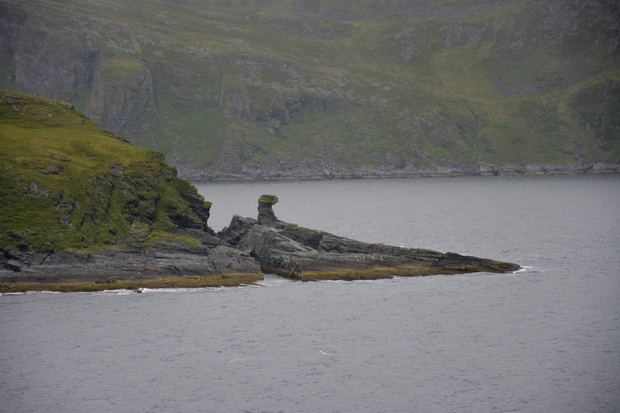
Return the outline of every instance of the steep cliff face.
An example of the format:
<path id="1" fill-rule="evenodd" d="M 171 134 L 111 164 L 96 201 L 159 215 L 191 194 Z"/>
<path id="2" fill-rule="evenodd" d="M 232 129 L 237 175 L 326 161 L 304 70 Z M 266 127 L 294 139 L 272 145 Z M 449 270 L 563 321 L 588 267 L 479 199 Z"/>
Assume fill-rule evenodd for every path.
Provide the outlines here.
<path id="1" fill-rule="evenodd" d="M 541 0 L 448 2 L 431 0 L 418 4 L 397 0 L 387 2 L 361 1 L 352 3 L 278 0 L 265 2 L 187 1 L 148 2 L 108 0 L 96 3 L 29 0 L 19 2 L 0 0 L 0 69 L 5 86 L 67 101 L 109 130 L 125 136 L 139 144 L 162 151 L 183 176 L 198 178 L 229 177 L 349 176 L 448 173 L 559 168 L 614 169 L 620 161 L 620 115 L 617 108 L 620 79 L 620 11 L 616 2 L 604 0 L 571 1 Z"/>
<path id="2" fill-rule="evenodd" d="M 97 65 L 93 78 L 90 96 L 86 104 L 85 111 L 91 119 L 104 127 L 126 136 L 137 136 L 148 131 L 155 119 L 156 113 L 152 76 L 149 70 L 142 62 L 127 58 L 116 57 L 106 60 L 104 64 Z"/>
<path id="3" fill-rule="evenodd" d="M 620 37 L 619 6 L 611 2 L 602 2 L 591 0 L 586 1 L 536 2 L 533 6 L 515 15 L 511 22 L 499 31 L 492 50 L 496 59 L 490 67 L 502 74 L 494 80 L 499 89 L 508 94 L 540 94 L 557 89 L 562 89 L 583 80 L 592 74 L 592 61 L 575 58 L 582 55 L 610 57 L 597 62 L 601 70 L 612 69 L 618 64 L 617 60 Z"/>
<path id="4" fill-rule="evenodd" d="M 127 136 L 138 135 L 148 130 L 156 115 L 154 104 L 153 85 L 150 72 L 141 61 L 123 53 L 131 53 L 136 46 L 132 32 L 98 20 L 95 16 L 80 14 L 58 23 L 56 12 L 61 14 L 63 5 L 48 4 L 49 9 L 41 9 L 32 4 L 13 4 L 3 4 L 6 16 L 3 20 L 6 24 L 3 33 L 7 39 L 5 55 L 10 63 L 8 83 L 36 94 L 74 103 L 81 107 L 90 118 L 109 129 Z M 106 53 L 106 36 L 108 44 L 115 45 L 113 54 Z"/>
<path id="5" fill-rule="evenodd" d="M 54 19 L 54 14 L 60 11 L 57 7 L 50 10 L 41 10 L 26 4 L 9 2 L 2 5 L 6 13 L 4 20 L 8 22 L 6 37 L 15 39 L 10 44 L 11 53 L 9 55 L 10 68 L 8 80 L 36 94 L 73 102 L 78 96 L 78 91 L 91 87 L 98 49 L 82 39 L 81 26 L 64 25 L 64 27 L 58 27 Z"/>

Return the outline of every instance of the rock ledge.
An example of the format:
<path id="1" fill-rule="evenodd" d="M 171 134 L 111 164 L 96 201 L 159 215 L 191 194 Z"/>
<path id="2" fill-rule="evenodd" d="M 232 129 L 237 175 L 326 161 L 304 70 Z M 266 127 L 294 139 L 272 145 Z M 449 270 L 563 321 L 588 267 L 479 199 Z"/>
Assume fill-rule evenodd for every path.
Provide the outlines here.
<path id="1" fill-rule="evenodd" d="M 234 216 L 229 226 L 216 235 L 207 227 L 205 231 L 195 230 L 193 234 L 171 235 L 156 239 L 145 239 L 138 230 L 127 237 L 123 243 L 106 249 L 90 252 L 68 251 L 53 253 L 26 253 L 16 256 L 0 248 L 0 293 L 34 290 L 77 291 L 90 291 L 125 288 L 200 287 L 241 285 L 255 282 L 263 278 L 263 273 L 271 273 L 302 281 L 375 279 L 402 276 L 418 276 L 483 272 L 507 273 L 518 270 L 520 265 L 458 254 L 361 242 L 277 220 L 272 208 L 279 200 L 275 196 L 263 195 L 259 200 L 257 219 Z"/>
<path id="2" fill-rule="evenodd" d="M 346 280 L 386 278 L 398 276 L 415 276 L 480 272 L 490 272 L 503 273 L 516 271 L 521 267 L 516 264 L 450 253 L 444 253 L 423 249 L 404 248 L 380 244 L 366 243 L 334 235 L 326 232 L 309 229 L 277 220 L 265 220 L 260 208 L 265 206 L 259 202 L 259 216 L 258 220 L 234 216 L 230 225 L 222 230 L 218 235 L 222 243 L 242 251 L 255 258 L 263 271 L 303 281 L 318 280 Z M 274 218 L 270 203 L 269 210 Z"/>

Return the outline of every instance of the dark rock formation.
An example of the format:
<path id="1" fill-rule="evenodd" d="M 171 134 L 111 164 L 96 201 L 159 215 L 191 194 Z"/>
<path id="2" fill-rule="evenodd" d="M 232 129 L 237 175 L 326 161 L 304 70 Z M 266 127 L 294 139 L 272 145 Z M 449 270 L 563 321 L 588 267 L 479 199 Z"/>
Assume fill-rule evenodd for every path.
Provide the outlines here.
<path id="1" fill-rule="evenodd" d="M 53 287 L 67 291 L 102 289 L 94 284 L 117 280 L 112 288 L 123 288 L 240 285 L 261 279 L 263 270 L 303 279 L 341 278 L 346 279 L 383 277 L 397 275 L 419 275 L 443 272 L 507 271 L 517 266 L 423 250 L 401 249 L 383 245 L 363 243 L 281 222 L 274 214 L 272 206 L 278 202 L 277 196 L 263 195 L 258 199 L 258 219 L 234 218 L 226 230 L 217 235 L 208 225 L 211 204 L 202 197 L 191 183 L 177 177 L 176 169 L 165 163 L 162 154 L 133 146 L 101 129 L 64 103 L 16 93 L 1 92 L 0 112 L 3 136 L 9 144 L 3 147 L 0 186 L 4 203 L 0 204 L 0 241 L 0 292 L 23 291 Z M 63 129 L 62 138 L 50 138 L 50 130 Z"/>
<path id="2" fill-rule="evenodd" d="M 511 273 L 521 268 L 515 264 L 456 254 L 362 242 L 290 224 L 276 219 L 272 207 L 279 199 L 271 195 L 262 195 L 259 201 L 258 219 L 234 216 L 229 226 L 216 235 L 210 228 L 180 228 L 177 234 L 165 234 L 155 237 L 139 225 L 135 225 L 127 236 L 112 247 L 91 252 L 67 251 L 52 253 L 22 251 L 17 253 L 0 248 L 0 285 L 9 285 L 7 291 L 12 291 L 10 285 L 17 283 L 55 284 L 88 282 L 109 284 L 115 280 L 155 280 L 163 278 L 181 279 L 185 277 L 212 277 L 239 278 L 239 283 L 251 282 L 262 278 L 261 272 L 272 273 L 299 280 L 348 280 L 481 272 Z"/>
<path id="3" fill-rule="evenodd" d="M 264 225 L 269 225 L 278 222 L 278 220 L 273 211 L 272 207 L 279 201 L 277 197 L 273 195 L 262 195 L 258 201 L 258 223 Z"/>
<path id="4" fill-rule="evenodd" d="M 495 272 L 502 273 L 515 271 L 521 267 L 515 264 L 450 253 L 444 253 L 423 249 L 402 248 L 388 245 L 367 243 L 353 240 L 279 221 L 266 221 L 260 217 L 265 213 L 259 206 L 259 219 L 243 218 L 239 216 L 234 216 L 230 225 L 219 234 L 222 243 L 241 250 L 255 258 L 259 263 L 263 271 L 301 280 L 340 279 L 370 279 L 400 276 L 413 276 L 481 272 Z"/>
<path id="5" fill-rule="evenodd" d="M 200 234 L 198 229 L 190 235 L 197 236 L 192 241 L 185 235 L 163 235 L 157 239 L 147 238 L 146 233 L 137 229 L 125 238 L 122 243 L 113 247 L 91 252 L 77 252 L 67 251 L 55 253 L 37 253 L 27 252 L 16 254 L 0 250 L 0 281 L 4 283 L 34 282 L 39 283 L 104 282 L 114 279 L 143 280 L 170 277 L 203 277 L 240 274 L 246 275 L 255 274 L 257 280 L 262 278 L 259 264 L 246 253 L 228 246 L 220 245 L 219 239 L 206 232 Z M 197 242 L 198 237 L 203 242 Z"/>

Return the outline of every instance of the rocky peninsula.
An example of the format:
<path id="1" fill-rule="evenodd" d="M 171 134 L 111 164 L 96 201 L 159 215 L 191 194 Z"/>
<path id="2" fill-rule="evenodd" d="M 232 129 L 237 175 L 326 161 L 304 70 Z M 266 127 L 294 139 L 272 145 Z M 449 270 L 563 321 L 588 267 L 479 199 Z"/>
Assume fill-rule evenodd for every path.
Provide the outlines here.
<path id="1" fill-rule="evenodd" d="M 234 216 L 229 226 L 217 233 L 208 226 L 211 206 L 190 183 L 177 177 L 177 170 L 166 163 L 161 153 L 138 147 L 102 129 L 65 103 L 17 93 L 0 91 L 0 134 L 3 144 L 0 158 L 0 292 L 18 292 L 35 290 L 80 291 L 174 287 L 234 286 L 252 283 L 262 279 L 264 273 L 273 273 L 299 280 L 341 279 L 346 280 L 488 271 L 509 272 L 518 269 L 518 265 L 449 253 L 365 243 L 279 221 L 272 208 L 279 200 L 275 195 L 262 195 L 259 200 L 257 219 Z"/>
<path id="2" fill-rule="evenodd" d="M 396 277 L 483 272 L 507 273 L 519 270 L 519 265 L 499 261 L 436 251 L 362 242 L 284 222 L 276 218 L 273 207 L 279 199 L 272 195 L 262 195 L 258 203 L 258 215 L 256 219 L 234 216 L 229 226 L 217 234 L 210 230 L 183 229 L 176 237 L 172 235 L 158 239 L 148 239 L 145 228 L 135 227 L 118 245 L 92 252 L 66 251 L 55 253 L 28 253 L 14 256 L 6 251 L 0 259 L 0 292 L 12 292 L 32 290 L 74 291 L 88 291 L 108 289 L 121 289 L 226 286 L 249 284 L 262 279 L 264 273 L 270 273 L 301 281 L 377 279 Z M 183 232 L 200 241 L 191 243 L 181 236 Z"/>
<path id="3" fill-rule="evenodd" d="M 293 279 L 305 281 L 326 280 L 351 280 L 388 278 L 396 276 L 419 276 L 437 274 L 450 274 L 480 272 L 490 272 L 503 273 L 517 271 L 520 267 L 515 264 L 450 253 L 443 253 L 426 249 L 405 248 L 387 245 L 362 242 L 280 221 L 276 218 L 272 208 L 279 199 L 272 195 L 263 195 L 259 200 L 259 213 L 257 219 L 245 218 L 234 216 L 229 226 L 225 228 L 218 234 L 224 244 L 237 249 L 255 258 L 263 272 L 276 274 Z"/>

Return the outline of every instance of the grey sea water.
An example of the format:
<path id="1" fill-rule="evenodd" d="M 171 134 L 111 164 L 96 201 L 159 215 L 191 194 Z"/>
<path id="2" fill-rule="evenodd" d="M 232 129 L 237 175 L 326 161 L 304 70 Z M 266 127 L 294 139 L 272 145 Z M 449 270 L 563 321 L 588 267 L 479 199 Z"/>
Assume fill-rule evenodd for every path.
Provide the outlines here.
<path id="1" fill-rule="evenodd" d="M 241 288 L 69 294 L 0 295 L 0 412 L 587 412 L 620 412 L 620 175 L 580 176 L 547 176 L 229 183 L 198 183 L 199 190 L 213 203 L 211 223 L 217 231 L 228 223 L 233 213 L 255 217 L 258 196 L 267 192 L 281 198 L 274 210 L 279 219 L 361 240 L 450 251 L 517 262 L 525 268 L 516 274 L 480 274 L 368 281 L 300 283 L 269 276 L 260 285 Z"/>

